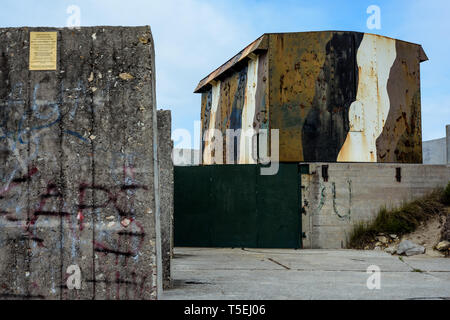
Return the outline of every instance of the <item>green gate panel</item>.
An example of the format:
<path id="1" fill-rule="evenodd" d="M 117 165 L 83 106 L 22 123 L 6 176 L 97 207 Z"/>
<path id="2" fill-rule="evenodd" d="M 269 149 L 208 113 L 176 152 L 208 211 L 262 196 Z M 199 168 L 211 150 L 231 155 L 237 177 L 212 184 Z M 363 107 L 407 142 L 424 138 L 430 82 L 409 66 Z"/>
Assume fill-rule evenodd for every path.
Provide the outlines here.
<path id="1" fill-rule="evenodd" d="M 257 247 L 257 230 L 256 226 L 257 222 L 256 197 L 256 166 L 252 165 L 218 165 L 212 167 L 212 179 L 213 185 L 211 189 L 213 193 L 211 197 L 212 203 L 210 208 L 208 214 L 212 219 L 212 241 L 211 245 L 215 247 Z"/>
<path id="2" fill-rule="evenodd" d="M 257 175 L 257 212 L 258 218 L 258 248 L 301 248 L 301 219 L 299 201 L 300 196 L 299 191 L 298 168 L 297 164 L 280 164 L 277 175 L 269 176 Z"/>
<path id="3" fill-rule="evenodd" d="M 190 167 L 175 167 L 174 174 L 174 246 L 217 247 L 279 248 L 301 248 L 301 222 L 299 200 L 300 194 L 298 164 L 280 164 L 278 174 L 273 176 L 260 176 L 261 165 L 214 165 Z"/>
<path id="4" fill-rule="evenodd" d="M 212 181 L 209 179 L 211 168 L 206 166 L 200 167 L 174 167 L 174 242 L 175 246 L 211 247 L 211 226 L 212 218 L 208 213 L 212 202 L 211 197 L 211 191 Z"/>

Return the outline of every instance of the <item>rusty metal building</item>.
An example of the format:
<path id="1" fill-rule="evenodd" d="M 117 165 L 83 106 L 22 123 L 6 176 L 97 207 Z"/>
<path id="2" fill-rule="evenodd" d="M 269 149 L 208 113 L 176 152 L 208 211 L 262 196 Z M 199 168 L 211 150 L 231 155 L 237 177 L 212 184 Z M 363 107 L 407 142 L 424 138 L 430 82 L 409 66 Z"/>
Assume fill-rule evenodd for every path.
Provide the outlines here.
<path id="1" fill-rule="evenodd" d="M 243 134 L 237 136 L 235 144 L 226 145 L 226 129 L 243 130 L 279 129 L 279 161 L 284 162 L 319 161 L 328 162 L 365 162 L 422 163 L 420 77 L 420 63 L 429 59 L 420 45 L 372 34 L 352 32 L 325 31 L 321 32 L 276 33 L 263 35 L 201 81 L 194 92 L 202 94 L 201 120 L 204 139 L 202 146 L 203 163 L 256 163 L 258 158 L 254 141 Z M 207 133 L 207 129 L 218 129 L 223 135 L 223 147 L 218 158 L 217 151 L 205 148 L 213 136 Z M 235 154 L 231 160 L 227 155 L 232 150 Z"/>

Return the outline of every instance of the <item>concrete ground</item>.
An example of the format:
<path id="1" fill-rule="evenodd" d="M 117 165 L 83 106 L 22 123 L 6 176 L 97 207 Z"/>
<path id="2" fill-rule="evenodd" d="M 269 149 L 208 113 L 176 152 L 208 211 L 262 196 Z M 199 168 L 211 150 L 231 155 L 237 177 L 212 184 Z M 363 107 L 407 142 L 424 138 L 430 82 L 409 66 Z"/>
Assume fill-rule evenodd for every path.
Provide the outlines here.
<path id="1" fill-rule="evenodd" d="M 419 256 L 399 258 L 380 251 L 334 250 L 291 250 L 269 249 L 229 249 L 207 248 L 175 248 L 172 273 L 174 284 L 172 288 L 165 291 L 161 299 L 189 299 L 200 300 L 209 299 L 213 300 L 228 299 L 273 299 L 277 300 L 296 299 L 444 299 L 450 300 L 450 259 Z M 372 275 L 367 273 L 367 268 L 373 265 L 380 267 L 380 289 L 371 290 L 367 289 L 367 280 Z"/>

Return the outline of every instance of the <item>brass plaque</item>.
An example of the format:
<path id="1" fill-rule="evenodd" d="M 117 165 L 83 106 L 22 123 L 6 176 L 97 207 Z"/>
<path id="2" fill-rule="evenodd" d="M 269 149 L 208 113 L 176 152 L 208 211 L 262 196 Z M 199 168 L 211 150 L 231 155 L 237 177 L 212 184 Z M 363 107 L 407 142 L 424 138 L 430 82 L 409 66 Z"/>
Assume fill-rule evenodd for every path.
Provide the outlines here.
<path id="1" fill-rule="evenodd" d="M 29 66 L 29 70 L 57 70 L 57 32 L 30 32 L 30 45 Z"/>

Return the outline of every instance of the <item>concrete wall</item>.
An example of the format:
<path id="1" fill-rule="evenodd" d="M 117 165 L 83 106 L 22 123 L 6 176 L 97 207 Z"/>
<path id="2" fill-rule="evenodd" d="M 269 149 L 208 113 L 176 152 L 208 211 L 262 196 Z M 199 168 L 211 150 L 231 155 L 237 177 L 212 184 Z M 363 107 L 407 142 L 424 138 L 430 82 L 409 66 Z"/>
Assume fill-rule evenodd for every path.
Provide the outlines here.
<path id="1" fill-rule="evenodd" d="M 149 27 L 90 27 L 77 30 L 40 28 L 0 29 L 0 156 L 2 165 L 0 169 L 0 298 L 33 299 L 156 299 L 161 283 L 157 280 L 161 274 L 158 244 L 159 209 L 156 112 L 153 39 Z M 29 44 L 30 31 L 57 31 L 57 69 L 53 71 L 29 71 Z M 81 289 L 68 289 L 66 280 L 72 280 L 78 266 L 81 270 Z"/>
<path id="2" fill-rule="evenodd" d="M 446 146 L 447 160 L 447 164 L 450 164 L 450 125 L 447 125 L 446 128 Z"/>
<path id="3" fill-rule="evenodd" d="M 436 139 L 423 142 L 423 164 L 447 164 L 446 153 L 446 148 L 447 138 L 442 138 L 440 139 Z"/>
<path id="4" fill-rule="evenodd" d="M 169 110 L 158 110 L 157 114 L 158 120 L 158 151 L 159 173 L 160 210 L 161 230 L 162 262 L 163 270 L 162 274 L 163 280 L 163 288 L 170 288 L 172 283 L 171 274 L 171 261 L 173 254 L 173 195 L 174 182 L 173 179 L 173 166 L 172 157 L 173 143 L 171 139 L 171 114 Z"/>
<path id="5" fill-rule="evenodd" d="M 302 175 L 302 204 L 306 214 L 302 216 L 302 230 L 307 237 L 303 240 L 303 248 L 345 248 L 353 225 L 360 221 L 369 221 L 375 218 L 380 208 L 397 206 L 405 201 L 424 195 L 437 187 L 444 187 L 450 180 L 450 166 L 442 165 L 396 164 L 370 164 L 354 163 L 350 164 L 334 163 L 309 163 L 309 174 Z M 396 168 L 401 168 L 401 183 L 396 180 Z M 328 179 L 322 175 L 322 166 L 328 166 Z"/>
<path id="6" fill-rule="evenodd" d="M 446 137 L 440 139 L 436 139 L 423 142 L 423 164 L 450 164 L 450 125 L 446 125 Z"/>

